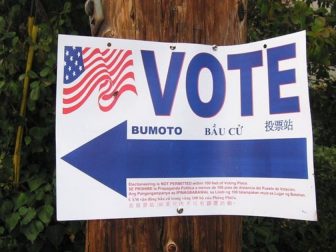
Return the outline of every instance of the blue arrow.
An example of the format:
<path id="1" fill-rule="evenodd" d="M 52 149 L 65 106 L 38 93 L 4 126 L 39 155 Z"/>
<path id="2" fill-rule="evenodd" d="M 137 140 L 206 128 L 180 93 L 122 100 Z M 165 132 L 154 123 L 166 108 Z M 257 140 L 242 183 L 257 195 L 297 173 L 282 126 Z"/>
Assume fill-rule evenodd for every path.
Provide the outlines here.
<path id="1" fill-rule="evenodd" d="M 148 140 L 127 139 L 127 122 L 125 121 L 64 156 L 62 159 L 100 182 L 126 197 L 126 178 L 184 178 L 207 177 L 248 177 L 271 178 L 286 178 L 307 179 L 307 163 L 306 138 L 247 140 Z"/>

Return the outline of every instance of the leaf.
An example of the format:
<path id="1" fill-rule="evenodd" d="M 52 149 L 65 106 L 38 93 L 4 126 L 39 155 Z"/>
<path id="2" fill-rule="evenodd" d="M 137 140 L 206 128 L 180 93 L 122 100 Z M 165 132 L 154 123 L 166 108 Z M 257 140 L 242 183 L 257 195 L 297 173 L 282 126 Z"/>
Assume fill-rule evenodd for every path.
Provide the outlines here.
<path id="1" fill-rule="evenodd" d="M 28 200 L 27 194 L 23 193 L 20 193 L 16 198 L 15 200 L 14 198 L 14 210 L 19 209 L 19 208 L 27 203 L 29 199 Z"/>
<path id="2" fill-rule="evenodd" d="M 50 72 L 50 68 L 48 67 L 46 67 L 42 69 L 40 73 L 41 78 L 42 77 L 46 77 Z"/>
<path id="3" fill-rule="evenodd" d="M 0 215 L 1 219 L 5 220 L 7 214 L 12 211 L 13 207 L 14 206 L 12 201 L 10 200 L 6 200 L 0 204 Z"/>
<path id="4" fill-rule="evenodd" d="M 41 127 L 32 127 L 29 132 L 32 137 L 38 141 L 41 141 L 47 133 L 46 129 Z"/>
<path id="5" fill-rule="evenodd" d="M 18 46 L 18 45 L 20 41 L 18 36 L 17 36 L 13 38 L 12 41 L 12 47 L 14 47 Z"/>
<path id="6" fill-rule="evenodd" d="M 30 136 L 25 136 L 24 140 L 27 147 L 31 142 L 32 140 Z"/>
<path id="7" fill-rule="evenodd" d="M 20 217 L 19 213 L 15 212 L 13 213 L 7 218 L 6 218 L 5 222 L 7 227 L 10 233 L 14 228 L 15 228 L 18 223 L 20 219 Z"/>
<path id="8" fill-rule="evenodd" d="M 47 224 L 51 221 L 52 216 L 54 212 L 54 208 L 50 205 L 44 205 L 40 210 L 38 214 L 39 219 L 44 223 Z"/>
<path id="9" fill-rule="evenodd" d="M 63 239 L 65 234 L 65 230 L 64 226 L 60 224 L 55 224 L 57 225 L 48 226 L 47 230 L 46 231 L 46 235 L 48 239 L 55 247 L 59 246 L 60 245 Z"/>
<path id="10" fill-rule="evenodd" d="M 38 75 L 33 71 L 31 70 L 28 72 L 28 76 L 32 79 L 37 79 L 38 77 Z"/>
<path id="11" fill-rule="evenodd" d="M 23 219 L 21 221 L 21 225 L 26 225 L 32 221 L 36 215 L 36 213 L 35 209 L 34 209 L 30 207 L 29 207 L 27 212 Z"/>
<path id="12" fill-rule="evenodd" d="M 15 32 L 6 32 L 0 37 L 0 41 L 3 41 L 7 39 L 13 38 L 16 34 Z"/>
<path id="13" fill-rule="evenodd" d="M 26 226 L 25 226 L 21 228 L 22 232 L 26 237 L 29 241 L 34 242 L 40 233 L 43 231 L 44 227 L 42 222 L 38 220 L 34 220 Z"/>
<path id="14" fill-rule="evenodd" d="M 46 192 L 48 192 L 52 191 L 53 187 L 51 184 L 47 184 L 44 188 L 45 193 Z"/>
<path id="15" fill-rule="evenodd" d="M 39 99 L 40 93 L 40 88 L 33 88 L 30 93 L 30 99 L 34 101 L 37 101 Z"/>
<path id="16" fill-rule="evenodd" d="M 36 111 L 36 102 L 35 102 L 30 99 L 28 101 L 27 107 L 28 106 L 29 111 L 34 112 Z"/>
<path id="17" fill-rule="evenodd" d="M 22 207 L 18 210 L 20 211 L 18 211 L 21 216 L 27 215 L 25 214 L 28 212 L 28 208 L 25 206 Z"/>
<path id="18" fill-rule="evenodd" d="M 27 181 L 28 185 L 30 191 L 32 192 L 39 188 L 44 182 L 45 184 L 45 178 L 40 176 L 39 176 L 37 177 L 36 177 Z"/>
<path id="19" fill-rule="evenodd" d="M 39 88 L 40 84 L 40 81 L 37 80 L 32 82 L 31 81 L 30 86 L 32 89 Z"/>
<path id="20" fill-rule="evenodd" d="M 315 25 L 317 25 L 319 27 L 324 27 L 326 24 L 326 19 L 323 17 L 318 17 L 315 19 L 315 23 L 314 21 Z"/>
<path id="21" fill-rule="evenodd" d="M 22 81 L 26 76 L 25 72 L 23 75 L 22 73 L 19 77 L 19 81 Z"/>
<path id="22" fill-rule="evenodd" d="M 55 74 L 51 75 L 47 78 L 49 79 L 44 79 L 42 83 L 43 83 L 44 87 L 47 87 L 51 85 L 54 85 L 56 81 L 55 75 L 53 75 Z"/>
<path id="23" fill-rule="evenodd" d="M 44 190 L 41 186 L 38 190 L 36 190 L 35 194 L 35 198 L 37 201 L 42 200 L 44 200 L 45 194 Z"/>

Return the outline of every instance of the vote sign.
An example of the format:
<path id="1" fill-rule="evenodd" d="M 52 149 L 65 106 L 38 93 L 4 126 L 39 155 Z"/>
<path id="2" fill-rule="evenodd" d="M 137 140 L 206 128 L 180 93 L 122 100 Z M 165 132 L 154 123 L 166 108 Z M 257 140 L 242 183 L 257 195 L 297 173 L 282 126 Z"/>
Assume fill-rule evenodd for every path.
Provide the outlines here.
<path id="1" fill-rule="evenodd" d="M 174 43 L 168 43 L 60 35 L 58 49 L 58 68 L 56 113 L 57 215 L 59 220 L 187 215 L 206 215 L 217 214 L 269 216 L 314 220 L 316 216 L 312 145 L 312 133 L 307 78 L 305 31 L 280 37 L 248 44 L 232 46 L 220 46 Z"/>

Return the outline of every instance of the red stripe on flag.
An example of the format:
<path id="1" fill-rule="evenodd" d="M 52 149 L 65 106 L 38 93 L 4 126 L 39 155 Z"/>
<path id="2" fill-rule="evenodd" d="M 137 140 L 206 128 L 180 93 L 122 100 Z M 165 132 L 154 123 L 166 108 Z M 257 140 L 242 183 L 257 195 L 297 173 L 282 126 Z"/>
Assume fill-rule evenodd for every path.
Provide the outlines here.
<path id="1" fill-rule="evenodd" d="M 133 54 L 131 50 L 124 51 L 115 49 L 113 50 L 107 49 L 101 52 L 98 48 L 90 51 L 90 48 L 84 48 L 82 52 L 85 69 L 84 75 L 80 79 L 78 83 L 70 87 L 64 87 L 63 92 L 66 97 L 63 98 L 63 104 L 70 105 L 63 108 L 63 113 L 66 114 L 73 112 L 82 106 L 97 87 L 99 91 L 98 100 L 99 108 L 103 111 L 108 111 L 113 108 L 122 93 L 129 91 L 137 94 L 134 84 L 135 79 L 134 74 L 131 70 L 126 71 L 127 68 L 133 66 L 133 60 L 128 58 Z M 106 105 L 101 102 L 105 101 Z"/>

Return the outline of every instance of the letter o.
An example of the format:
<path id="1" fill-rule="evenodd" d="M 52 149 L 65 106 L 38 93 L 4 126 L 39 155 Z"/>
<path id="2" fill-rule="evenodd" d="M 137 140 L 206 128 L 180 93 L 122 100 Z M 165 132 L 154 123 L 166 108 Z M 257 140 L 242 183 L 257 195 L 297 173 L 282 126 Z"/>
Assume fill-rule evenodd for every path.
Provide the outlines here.
<path id="1" fill-rule="evenodd" d="M 209 117 L 213 116 L 218 113 L 222 106 L 224 102 L 225 94 L 225 77 L 223 69 L 220 63 L 213 55 L 206 53 L 200 53 L 195 56 L 191 61 L 187 70 L 186 85 L 187 98 L 190 106 L 194 113 L 201 117 Z M 209 102 L 204 102 L 200 99 L 199 92 L 199 76 L 200 72 L 203 68 L 207 68 L 211 72 L 213 81 L 213 91 L 212 96 Z"/>
<path id="2" fill-rule="evenodd" d="M 181 135 L 182 133 L 182 128 L 180 127 L 176 127 L 174 130 L 176 135 Z"/>
<path id="3" fill-rule="evenodd" d="M 158 130 L 161 135 L 167 134 L 166 133 L 166 128 L 164 127 L 159 127 Z"/>

